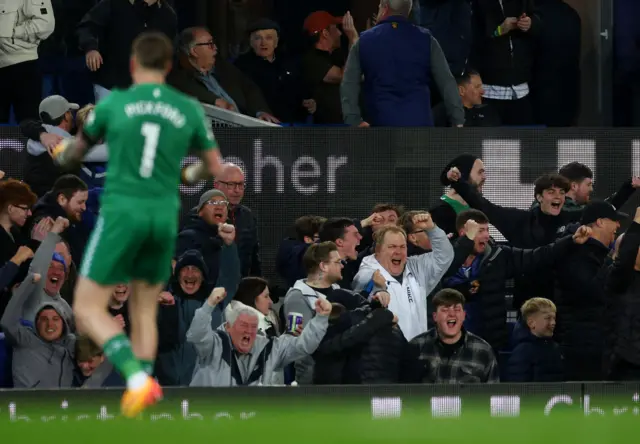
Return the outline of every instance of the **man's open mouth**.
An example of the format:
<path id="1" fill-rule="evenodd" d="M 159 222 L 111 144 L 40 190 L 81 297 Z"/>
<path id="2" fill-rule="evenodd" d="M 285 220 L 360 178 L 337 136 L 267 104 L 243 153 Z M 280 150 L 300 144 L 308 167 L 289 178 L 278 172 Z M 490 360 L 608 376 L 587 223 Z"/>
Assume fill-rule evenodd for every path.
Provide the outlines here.
<path id="1" fill-rule="evenodd" d="M 451 319 L 447 320 L 447 326 L 451 328 L 452 328 L 456 326 L 458 321 L 455 319 Z"/>
<path id="2" fill-rule="evenodd" d="M 250 344 L 251 338 L 249 335 L 243 335 L 241 338 L 241 343 L 243 346 L 247 346 Z"/>
<path id="3" fill-rule="evenodd" d="M 184 280 L 183 278 L 183 283 L 184 287 L 188 290 L 194 290 L 198 283 L 198 280 L 194 278 L 185 278 Z"/>
<path id="4" fill-rule="evenodd" d="M 391 259 L 391 261 L 392 265 L 396 265 L 397 266 L 401 265 L 402 261 L 401 259 Z"/>
<path id="5" fill-rule="evenodd" d="M 562 205 L 562 202 L 560 201 L 554 201 L 551 203 L 551 207 L 554 209 L 560 209 Z"/>
<path id="6" fill-rule="evenodd" d="M 58 283 L 59 282 L 59 278 L 57 277 L 50 277 L 49 282 L 50 280 L 50 283 L 54 284 L 54 285 Z"/>

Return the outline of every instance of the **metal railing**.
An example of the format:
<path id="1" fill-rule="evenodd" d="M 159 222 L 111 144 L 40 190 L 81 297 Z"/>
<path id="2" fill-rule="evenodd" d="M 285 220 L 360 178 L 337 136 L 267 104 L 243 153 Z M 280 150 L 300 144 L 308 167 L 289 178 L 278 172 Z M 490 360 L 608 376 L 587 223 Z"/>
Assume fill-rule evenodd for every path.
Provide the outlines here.
<path id="1" fill-rule="evenodd" d="M 280 127 L 280 125 L 267 122 L 248 116 L 220 108 L 207 104 L 202 104 L 205 110 L 205 113 L 212 123 L 213 128 L 248 127 Z"/>

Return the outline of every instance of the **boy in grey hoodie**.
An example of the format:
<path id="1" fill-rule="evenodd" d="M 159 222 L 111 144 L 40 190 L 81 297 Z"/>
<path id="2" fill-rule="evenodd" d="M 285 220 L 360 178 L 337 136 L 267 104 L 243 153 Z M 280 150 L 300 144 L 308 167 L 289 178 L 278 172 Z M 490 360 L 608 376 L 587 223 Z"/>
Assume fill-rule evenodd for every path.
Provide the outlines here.
<path id="1" fill-rule="evenodd" d="M 34 328 L 22 325 L 21 320 L 23 310 L 28 297 L 41 279 L 39 274 L 30 273 L 14 292 L 3 316 L 0 320 L 0 327 L 4 331 L 7 342 L 13 347 L 12 375 L 15 388 L 32 388 L 47 389 L 72 387 L 74 371 L 73 353 L 76 339 L 72 333 L 62 314 L 64 310 L 58 301 L 51 299 L 40 302 L 36 309 L 35 322 Z M 39 249 L 35 256 L 41 253 Z"/>

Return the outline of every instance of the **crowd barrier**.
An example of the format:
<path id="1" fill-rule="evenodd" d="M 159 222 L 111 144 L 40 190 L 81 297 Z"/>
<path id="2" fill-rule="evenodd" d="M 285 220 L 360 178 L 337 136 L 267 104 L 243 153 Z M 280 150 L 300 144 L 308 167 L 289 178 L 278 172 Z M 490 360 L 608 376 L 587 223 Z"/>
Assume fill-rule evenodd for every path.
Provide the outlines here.
<path id="1" fill-rule="evenodd" d="M 278 245 L 284 236 L 289 235 L 295 218 L 304 215 L 366 217 L 376 202 L 392 202 L 404 205 L 408 209 L 427 209 L 437 202 L 444 190 L 439 181 L 440 172 L 446 163 L 458 154 L 468 152 L 484 158 L 488 177 L 484 189 L 485 196 L 500 205 L 528 208 L 533 199 L 533 182 L 541 174 L 558 170 L 559 166 L 571 161 L 580 161 L 590 166 L 595 172 L 595 197 L 605 198 L 633 175 L 640 175 L 640 130 L 602 129 L 413 129 L 289 128 L 216 128 L 215 132 L 225 158 L 242 166 L 246 172 L 247 184 L 244 203 L 251 208 L 258 220 L 263 262 L 267 276 L 273 276 L 273 265 Z M 0 127 L 0 167 L 11 177 L 22 177 L 24 140 L 16 127 Z M 196 205 L 200 195 L 213 184 L 209 181 L 203 181 L 193 186 L 181 186 L 183 215 Z M 635 195 L 622 210 L 632 214 L 639 201 Z M 193 162 L 195 157 L 187 157 L 183 163 Z M 499 241 L 502 237 L 494 232 Z"/>
<path id="2" fill-rule="evenodd" d="M 551 384 L 490 384 L 347 386 L 251 387 L 207 388 L 166 388 L 162 402 L 149 411 L 147 418 L 151 420 L 228 419 L 251 419 L 278 414 L 287 415 L 299 409 L 311 411 L 316 408 L 346 410 L 355 417 L 364 415 L 374 419 L 393 418 L 419 414 L 426 418 L 463 418 L 472 416 L 495 417 L 552 417 L 570 413 L 579 416 L 640 416 L 640 383 L 555 383 Z M 45 418 L 49 421 L 76 420 L 84 414 L 90 419 L 111 419 L 118 416 L 119 389 L 89 390 L 78 389 L 36 391 L 0 390 L 0 423 L 28 421 L 39 422 Z"/>

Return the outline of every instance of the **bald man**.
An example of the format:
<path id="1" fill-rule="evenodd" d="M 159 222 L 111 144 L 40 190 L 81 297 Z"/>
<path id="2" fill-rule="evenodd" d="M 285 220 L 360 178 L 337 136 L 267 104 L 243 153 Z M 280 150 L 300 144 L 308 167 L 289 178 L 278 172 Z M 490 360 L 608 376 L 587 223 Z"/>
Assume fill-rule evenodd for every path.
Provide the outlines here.
<path id="1" fill-rule="evenodd" d="M 234 164 L 227 164 L 227 167 L 222 175 L 216 178 L 213 186 L 225 194 L 229 202 L 228 221 L 236 227 L 236 242 L 240 256 L 242 276 L 262 276 L 260 254 L 260 246 L 258 236 L 256 219 L 249 208 L 241 204 L 245 190 L 245 177 L 244 173 L 240 167 Z"/>

